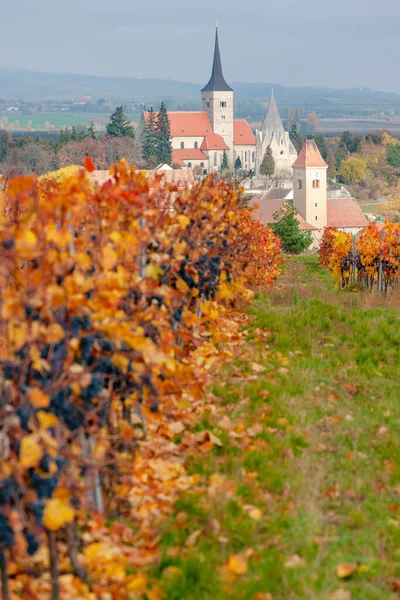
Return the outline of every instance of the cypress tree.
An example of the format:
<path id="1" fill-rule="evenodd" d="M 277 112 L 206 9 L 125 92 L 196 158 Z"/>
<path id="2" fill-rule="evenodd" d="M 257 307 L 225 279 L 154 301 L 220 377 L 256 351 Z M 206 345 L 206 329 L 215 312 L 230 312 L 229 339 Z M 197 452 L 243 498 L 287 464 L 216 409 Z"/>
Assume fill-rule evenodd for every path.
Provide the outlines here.
<path id="1" fill-rule="evenodd" d="M 72 126 L 71 137 L 71 141 L 76 141 L 77 139 L 77 134 L 75 126 Z"/>
<path id="2" fill-rule="evenodd" d="M 128 137 L 133 138 L 135 137 L 135 133 L 134 129 L 125 113 L 124 107 L 122 105 L 117 107 L 110 117 L 110 121 L 106 128 L 107 135 L 110 137 Z"/>
<path id="3" fill-rule="evenodd" d="M 157 149 L 157 142 L 158 138 L 157 133 L 157 121 L 156 114 L 151 106 L 147 119 L 145 121 L 143 136 L 142 152 L 144 160 L 148 169 L 151 169 L 157 166 L 157 158 L 158 154 Z"/>
<path id="4" fill-rule="evenodd" d="M 226 171 L 230 169 L 229 168 L 228 158 L 225 150 L 224 149 L 222 161 L 221 168 L 222 171 Z"/>
<path id="5" fill-rule="evenodd" d="M 295 121 L 293 124 L 289 134 L 291 140 L 297 151 L 298 153 L 301 150 L 304 144 L 304 139 L 299 130 L 298 126 Z"/>
<path id="6" fill-rule="evenodd" d="M 165 104 L 162 102 L 160 106 L 156 127 L 157 143 L 157 159 L 159 164 L 166 164 L 171 165 L 172 159 L 172 146 L 171 139 L 170 122 Z"/>
<path id="7" fill-rule="evenodd" d="M 97 139 L 96 136 L 96 134 L 94 126 L 94 122 L 92 121 L 89 128 L 88 127 L 87 133 L 87 137 L 88 137 L 92 139 Z"/>
<path id="8" fill-rule="evenodd" d="M 239 156 L 237 156 L 235 163 L 235 168 L 236 170 L 241 169 L 242 165 L 242 164 L 241 160 Z"/>
<path id="9" fill-rule="evenodd" d="M 271 176 L 274 174 L 275 170 L 275 161 L 273 156 L 272 151 L 270 146 L 268 146 L 265 153 L 264 157 L 260 166 L 260 172 L 262 175 Z"/>
<path id="10" fill-rule="evenodd" d="M 275 222 L 270 224 L 270 226 L 278 237 L 280 237 L 284 251 L 290 254 L 299 254 L 310 246 L 312 241 L 312 236 L 310 231 L 304 231 L 300 230 L 300 224 L 297 218 L 297 212 L 293 204 L 285 203 L 282 209 L 273 215 Z"/>

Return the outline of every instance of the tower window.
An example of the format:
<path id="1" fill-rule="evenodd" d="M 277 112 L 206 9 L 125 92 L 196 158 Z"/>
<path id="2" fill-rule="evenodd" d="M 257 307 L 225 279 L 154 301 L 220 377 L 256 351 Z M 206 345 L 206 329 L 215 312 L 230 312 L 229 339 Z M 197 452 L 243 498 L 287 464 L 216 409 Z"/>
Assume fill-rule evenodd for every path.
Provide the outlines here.
<path id="1" fill-rule="evenodd" d="M 200 167 L 204 168 L 204 162 L 201 162 L 200 165 Z"/>
<path id="2" fill-rule="evenodd" d="M 194 148 L 197 149 L 198 149 L 198 143 L 196 140 L 194 143 Z"/>
<path id="3" fill-rule="evenodd" d="M 302 180 L 298 179 L 300 180 L 297 180 L 297 189 L 302 189 L 303 187 L 302 182 L 303 184 Z"/>
<path id="4" fill-rule="evenodd" d="M 182 141 L 180 145 L 180 148 L 183 149 L 184 149 L 184 142 Z"/>
<path id="5" fill-rule="evenodd" d="M 220 103 L 220 107 L 225 108 L 226 108 L 227 104 L 226 101 L 221 101 Z"/>
<path id="6" fill-rule="evenodd" d="M 225 120 L 225 115 L 222 115 L 221 119 L 222 117 L 222 120 Z"/>
<path id="7" fill-rule="evenodd" d="M 192 163 L 190 162 L 188 162 L 188 167 L 191 168 L 192 167 Z"/>
<path id="8" fill-rule="evenodd" d="M 256 161 L 255 160 L 255 152 L 253 152 L 252 155 L 252 162 Z"/>
<path id="9" fill-rule="evenodd" d="M 315 189 L 319 189 L 320 187 L 320 180 L 316 179 L 312 181 L 312 187 Z"/>
<path id="10" fill-rule="evenodd" d="M 318 219 L 317 215 L 316 217 L 315 215 L 315 221 L 319 220 Z"/>
<path id="11" fill-rule="evenodd" d="M 280 155 L 283 155 L 284 153 L 284 152 L 282 149 L 280 152 Z"/>
<path id="12" fill-rule="evenodd" d="M 316 201 L 315 203 L 315 208 L 319 207 L 318 206 L 318 204 Z"/>

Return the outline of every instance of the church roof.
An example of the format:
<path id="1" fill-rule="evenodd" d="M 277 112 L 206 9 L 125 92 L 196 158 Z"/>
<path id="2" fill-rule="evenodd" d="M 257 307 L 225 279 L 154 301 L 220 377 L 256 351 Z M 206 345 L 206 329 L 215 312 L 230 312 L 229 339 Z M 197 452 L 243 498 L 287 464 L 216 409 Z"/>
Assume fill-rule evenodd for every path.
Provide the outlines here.
<path id="1" fill-rule="evenodd" d="M 219 47 L 218 32 L 218 28 L 216 28 L 215 42 L 214 57 L 213 61 L 212 74 L 210 79 L 206 86 L 201 90 L 202 92 L 211 91 L 233 91 L 231 87 L 227 84 L 224 78 L 223 73 L 221 60 Z"/>
<path id="2" fill-rule="evenodd" d="M 206 161 L 207 157 L 201 149 L 188 148 L 186 149 L 176 149 L 172 150 L 172 162 L 180 165 L 186 164 L 182 161 L 187 160 L 202 160 Z"/>
<path id="3" fill-rule="evenodd" d="M 229 150 L 229 147 L 224 140 L 219 134 L 213 133 L 207 133 L 205 136 L 201 146 L 200 145 L 201 150 Z"/>
<path id="4" fill-rule="evenodd" d="M 255 145 L 256 143 L 255 137 L 248 123 L 245 119 L 238 119 L 234 121 L 234 145 Z"/>
<path id="5" fill-rule="evenodd" d="M 328 166 L 322 157 L 318 148 L 314 140 L 306 140 L 301 151 L 296 160 L 292 166 L 295 167 L 326 167 Z"/>
<path id="6" fill-rule="evenodd" d="M 367 226 L 368 222 L 357 201 L 353 198 L 335 198 L 327 200 L 327 209 L 328 213 L 327 224 L 330 227 L 344 228 L 349 227 L 363 227 Z"/>
<path id="7" fill-rule="evenodd" d="M 259 219 L 264 224 L 269 224 L 275 222 L 274 214 L 279 211 L 285 206 L 285 199 L 272 199 L 267 197 L 267 194 L 264 194 L 261 199 L 258 197 L 253 197 L 253 204 L 259 206 L 256 210 L 255 217 Z M 314 226 L 306 222 L 300 214 L 297 214 L 296 216 L 300 226 L 300 230 L 317 230 Z"/>
<path id="8" fill-rule="evenodd" d="M 174 137 L 197 136 L 201 137 L 213 133 L 212 127 L 207 112 L 201 111 L 172 112 L 168 111 L 168 115 L 170 122 L 171 136 Z M 147 122 L 149 113 L 145 111 L 144 116 Z"/>
<path id="9" fill-rule="evenodd" d="M 276 103 L 273 90 L 272 91 L 271 98 L 264 119 L 261 130 L 263 134 L 267 135 L 271 138 L 273 133 L 279 134 L 284 134 L 284 129 L 283 125 Z"/>

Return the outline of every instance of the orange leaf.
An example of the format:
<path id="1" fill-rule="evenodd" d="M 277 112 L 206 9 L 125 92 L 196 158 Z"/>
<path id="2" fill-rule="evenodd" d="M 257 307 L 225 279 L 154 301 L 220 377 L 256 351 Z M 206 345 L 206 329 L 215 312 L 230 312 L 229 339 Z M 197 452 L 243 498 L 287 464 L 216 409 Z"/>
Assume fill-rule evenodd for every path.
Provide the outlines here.
<path id="1" fill-rule="evenodd" d="M 38 388 L 31 388 L 28 393 L 31 404 L 36 408 L 45 408 L 49 407 L 50 403 L 50 399 L 48 395 Z"/>
<path id="2" fill-rule="evenodd" d="M 229 571 L 233 574 L 238 576 L 246 574 L 248 570 L 247 560 L 241 555 L 234 555 L 229 558 L 227 566 Z"/>
<path id="3" fill-rule="evenodd" d="M 340 578 L 344 579 L 350 577 L 354 572 L 357 568 L 357 564 L 342 564 L 337 567 L 336 571 L 336 575 Z"/>
<path id="4" fill-rule="evenodd" d="M 91 158 L 89 157 L 85 157 L 83 163 L 84 161 L 84 164 L 85 170 L 89 172 L 90 173 L 96 170 L 96 168 Z"/>

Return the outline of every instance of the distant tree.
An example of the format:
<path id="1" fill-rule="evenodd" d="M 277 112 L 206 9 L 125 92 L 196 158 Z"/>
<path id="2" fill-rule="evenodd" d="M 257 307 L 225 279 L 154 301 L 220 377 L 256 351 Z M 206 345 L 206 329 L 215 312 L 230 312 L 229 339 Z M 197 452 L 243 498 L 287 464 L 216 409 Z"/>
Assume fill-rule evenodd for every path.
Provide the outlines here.
<path id="1" fill-rule="evenodd" d="M 328 155 L 328 148 L 325 137 L 321 134 L 314 136 L 314 138 L 315 142 L 324 160 L 326 160 Z"/>
<path id="2" fill-rule="evenodd" d="M 60 167 L 66 167 L 72 165 L 82 165 L 86 156 L 92 158 L 93 162 L 98 169 L 103 169 L 107 168 L 108 164 L 106 160 L 105 144 L 101 141 L 88 138 L 81 141 L 71 141 L 62 145 L 58 152 L 58 161 Z"/>
<path id="3" fill-rule="evenodd" d="M 94 122 L 92 121 L 88 129 L 87 130 L 87 137 L 91 138 L 92 139 L 97 139 L 96 133 L 94 125 Z"/>
<path id="4" fill-rule="evenodd" d="M 358 152 L 361 144 L 365 138 L 360 135 L 355 135 L 348 131 L 344 131 L 342 135 L 340 140 L 339 145 L 344 148 L 350 153 Z"/>
<path id="5" fill-rule="evenodd" d="M 142 168 L 146 166 L 143 161 L 141 145 L 140 142 L 135 139 L 127 137 L 119 138 L 121 137 L 114 137 L 102 136 L 99 141 L 104 145 L 105 155 L 105 163 L 106 169 L 123 158 L 125 158 L 129 164 L 138 168 Z"/>
<path id="6" fill-rule="evenodd" d="M 296 122 L 294 122 L 291 128 L 289 135 L 292 142 L 295 147 L 297 152 L 300 152 L 304 144 L 304 139 L 299 130 L 299 128 Z"/>
<path id="7" fill-rule="evenodd" d="M 260 172 L 262 175 L 269 176 L 269 177 L 273 175 L 275 171 L 275 162 L 270 145 L 266 149 L 262 162 L 260 166 Z"/>
<path id="8" fill-rule="evenodd" d="M 8 133 L 4 130 L 0 130 L 0 161 L 1 161 L 5 160 L 9 153 L 10 149 L 10 138 Z"/>
<path id="9" fill-rule="evenodd" d="M 143 158 L 147 169 L 153 169 L 157 164 L 157 139 L 158 141 L 157 132 L 157 119 L 156 114 L 153 109 L 153 107 L 151 107 L 144 125 L 142 150 Z"/>
<path id="10" fill-rule="evenodd" d="M 56 156 L 54 151 L 47 144 L 36 144 L 32 142 L 20 147 L 16 152 L 16 156 L 14 157 L 9 156 L 9 159 L 16 160 L 16 171 L 22 174 L 33 174 L 40 175 L 52 170 L 56 164 Z"/>
<path id="11" fill-rule="evenodd" d="M 388 144 L 386 148 L 387 148 L 387 159 L 389 164 L 394 167 L 399 168 L 400 168 L 400 145 L 398 144 Z"/>
<path id="12" fill-rule="evenodd" d="M 366 172 L 367 165 L 365 161 L 355 156 L 350 156 L 348 159 L 342 162 L 339 172 L 340 177 L 342 178 L 345 183 L 360 183 L 364 179 Z"/>
<path id="13" fill-rule="evenodd" d="M 71 135 L 71 141 L 77 141 L 77 139 L 78 139 L 76 130 L 75 126 L 72 126 Z"/>
<path id="14" fill-rule="evenodd" d="M 170 122 L 166 106 L 163 101 L 160 106 L 156 127 L 157 141 L 157 157 L 158 163 L 165 163 L 169 165 L 172 163 L 172 150 L 171 135 Z"/>
<path id="15" fill-rule="evenodd" d="M 299 131 L 300 131 L 301 125 L 301 115 L 299 107 L 294 109 L 293 118 L 293 123 L 297 125 Z"/>
<path id="16" fill-rule="evenodd" d="M 235 161 L 235 170 L 240 170 L 242 168 L 242 164 L 241 160 L 239 156 L 238 155 Z"/>
<path id="17" fill-rule="evenodd" d="M 102 105 L 104 105 L 106 102 L 105 98 L 100 98 L 97 100 L 97 104 Z"/>
<path id="18" fill-rule="evenodd" d="M 336 158 L 334 153 L 332 149 L 328 149 L 328 151 L 326 161 L 328 165 L 328 169 L 327 174 L 328 178 L 332 179 L 336 179 L 337 173 Z"/>
<path id="19" fill-rule="evenodd" d="M 316 131 L 320 129 L 320 126 L 317 115 L 314 111 L 314 113 L 310 113 L 308 116 L 308 122 L 310 129 L 311 132 Z"/>
<path id="20" fill-rule="evenodd" d="M 221 170 L 222 172 L 230 170 L 229 169 L 229 167 L 228 158 L 225 150 L 224 149 L 221 166 Z"/>
<path id="21" fill-rule="evenodd" d="M 65 129 L 60 131 L 60 133 L 58 141 L 58 145 L 62 145 L 71 141 L 71 134 L 67 126 Z"/>
<path id="22" fill-rule="evenodd" d="M 290 254 L 299 254 L 308 248 L 311 244 L 312 240 L 312 236 L 310 231 L 304 231 L 300 230 L 300 224 L 297 216 L 297 212 L 293 205 L 285 202 L 283 208 L 275 213 L 273 215 L 275 222 L 270 224 L 271 227 L 275 233 L 281 240 L 284 251 Z"/>
<path id="23" fill-rule="evenodd" d="M 106 127 L 106 131 L 108 136 L 113 137 L 126 137 L 135 138 L 135 132 L 130 120 L 126 115 L 124 107 L 122 105 L 117 107 L 110 117 L 110 120 Z"/>
<path id="24" fill-rule="evenodd" d="M 292 109 L 290 108 L 288 108 L 287 126 L 287 128 L 290 130 L 293 124 L 293 116 Z"/>

